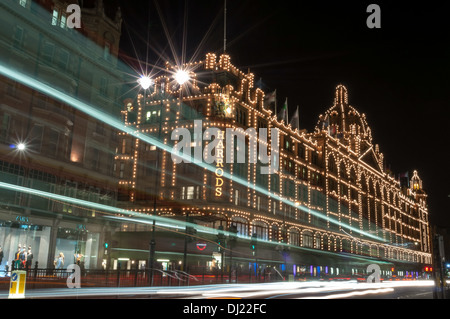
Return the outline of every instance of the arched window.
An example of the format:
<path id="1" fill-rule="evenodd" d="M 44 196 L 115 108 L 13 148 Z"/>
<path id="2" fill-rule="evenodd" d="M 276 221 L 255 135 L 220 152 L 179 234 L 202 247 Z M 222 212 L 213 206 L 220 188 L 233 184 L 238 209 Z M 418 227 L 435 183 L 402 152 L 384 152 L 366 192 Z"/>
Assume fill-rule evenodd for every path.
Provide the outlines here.
<path id="1" fill-rule="evenodd" d="M 239 235 L 246 236 L 248 236 L 248 221 L 245 219 L 241 217 L 233 217 L 232 220 L 232 224 L 235 224 Z"/>
<path id="2" fill-rule="evenodd" d="M 343 239 L 342 242 L 342 250 L 343 252 L 347 252 L 350 253 L 351 251 L 351 244 L 350 240 L 346 239 Z"/>
<path id="3" fill-rule="evenodd" d="M 385 258 L 386 256 L 386 251 L 384 247 L 380 247 L 379 250 L 379 257 L 381 258 Z"/>
<path id="4" fill-rule="evenodd" d="M 367 187 L 367 183 L 364 173 L 361 177 L 361 183 L 360 181 L 362 191 L 366 193 L 367 193 L 368 189 Z"/>
<path id="5" fill-rule="evenodd" d="M 254 221 L 252 224 L 252 235 L 256 233 L 258 239 L 267 240 L 268 240 L 268 228 L 267 224 L 261 221 Z"/>
<path id="6" fill-rule="evenodd" d="M 350 180 L 353 185 L 356 185 L 357 178 L 356 173 L 353 167 L 352 166 L 350 173 Z"/>
<path id="7" fill-rule="evenodd" d="M 302 235 L 302 245 L 303 247 L 307 247 L 312 248 L 313 246 L 313 236 L 312 232 L 308 231 L 304 231 Z"/>
<path id="8" fill-rule="evenodd" d="M 335 156 L 330 155 L 328 159 L 328 171 L 332 173 L 337 173 L 337 169 L 336 164 L 334 157 Z"/>
<path id="9" fill-rule="evenodd" d="M 348 176 L 346 168 L 344 161 L 341 161 L 339 171 L 339 175 L 341 179 L 347 180 L 348 178 Z"/>
<path id="10" fill-rule="evenodd" d="M 278 225 L 274 224 L 273 224 L 271 228 L 272 230 L 272 235 L 271 240 L 275 242 L 278 242 L 279 240 L 279 229 Z"/>
<path id="11" fill-rule="evenodd" d="M 289 232 L 289 244 L 297 246 L 300 246 L 300 235 L 298 230 L 296 229 L 290 229 Z"/>
<path id="12" fill-rule="evenodd" d="M 323 243 L 323 250 L 329 250 L 329 240 L 327 235 L 324 235 L 322 239 Z"/>
<path id="13" fill-rule="evenodd" d="M 321 236 L 318 232 L 316 235 L 315 233 L 315 237 L 314 248 L 317 249 L 321 249 Z"/>
<path id="14" fill-rule="evenodd" d="M 330 251 L 335 251 L 335 238 L 336 237 L 330 236 L 328 240 L 328 246 Z"/>

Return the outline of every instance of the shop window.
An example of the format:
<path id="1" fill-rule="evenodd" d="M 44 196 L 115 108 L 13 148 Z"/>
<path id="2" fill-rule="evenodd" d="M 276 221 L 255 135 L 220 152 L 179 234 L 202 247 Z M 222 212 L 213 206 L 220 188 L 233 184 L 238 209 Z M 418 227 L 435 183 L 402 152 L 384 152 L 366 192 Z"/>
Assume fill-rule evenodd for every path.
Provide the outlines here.
<path id="1" fill-rule="evenodd" d="M 300 235 L 298 230 L 294 229 L 293 229 L 289 231 L 289 244 L 296 246 L 300 246 Z"/>
<path id="2" fill-rule="evenodd" d="M 303 235 L 302 242 L 302 246 L 305 247 L 312 248 L 313 246 L 313 236 L 311 232 L 304 232 Z"/>

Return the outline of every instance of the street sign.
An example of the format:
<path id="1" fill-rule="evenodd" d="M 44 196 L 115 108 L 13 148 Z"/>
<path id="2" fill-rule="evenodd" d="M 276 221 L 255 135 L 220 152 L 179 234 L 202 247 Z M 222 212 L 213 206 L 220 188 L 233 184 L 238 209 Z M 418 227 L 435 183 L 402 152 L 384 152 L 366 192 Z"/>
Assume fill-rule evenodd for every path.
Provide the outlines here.
<path id="1" fill-rule="evenodd" d="M 9 300 L 10 299 L 16 299 L 25 298 L 26 271 L 13 271 L 11 275 L 10 282 Z"/>

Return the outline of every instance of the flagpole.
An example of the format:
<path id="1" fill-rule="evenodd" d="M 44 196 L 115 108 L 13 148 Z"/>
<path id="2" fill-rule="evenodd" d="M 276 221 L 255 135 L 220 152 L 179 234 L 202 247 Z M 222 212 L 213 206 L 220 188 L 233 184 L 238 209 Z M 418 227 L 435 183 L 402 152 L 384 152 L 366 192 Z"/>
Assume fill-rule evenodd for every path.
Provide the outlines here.
<path id="1" fill-rule="evenodd" d="M 286 98 L 286 124 L 290 123 L 289 122 L 289 118 L 288 105 L 288 98 Z"/>
<path id="2" fill-rule="evenodd" d="M 277 116 L 278 115 L 277 110 L 277 99 L 276 88 L 275 91 L 275 116 Z"/>
<path id="3" fill-rule="evenodd" d="M 224 0 L 224 53 L 226 53 L 226 49 L 227 41 L 226 36 L 227 20 L 227 2 L 228 1 Z"/>

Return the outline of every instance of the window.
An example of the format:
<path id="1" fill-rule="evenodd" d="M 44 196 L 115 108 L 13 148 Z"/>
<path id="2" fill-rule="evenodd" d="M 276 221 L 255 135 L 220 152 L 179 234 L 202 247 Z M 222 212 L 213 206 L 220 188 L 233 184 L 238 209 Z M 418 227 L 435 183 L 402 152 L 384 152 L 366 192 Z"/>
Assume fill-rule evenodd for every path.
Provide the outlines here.
<path id="1" fill-rule="evenodd" d="M 51 129 L 49 134 L 48 145 L 48 154 L 51 156 L 55 156 L 57 155 L 57 151 L 59 138 L 59 132 L 53 129 Z"/>
<path id="2" fill-rule="evenodd" d="M 194 199 L 194 186 L 188 186 L 187 188 L 186 195 L 186 199 Z"/>
<path id="3" fill-rule="evenodd" d="M 24 30 L 22 27 L 18 26 L 16 26 L 15 31 L 13 35 L 13 46 L 17 49 L 22 49 L 24 41 Z"/>
<path id="4" fill-rule="evenodd" d="M 319 165 L 319 159 L 318 155 L 315 151 L 311 151 L 311 163 L 315 165 Z"/>
<path id="5" fill-rule="evenodd" d="M 278 242 L 279 230 L 278 226 L 274 224 L 273 226 L 272 224 L 272 236 L 271 240 L 277 242 Z"/>
<path id="6" fill-rule="evenodd" d="M 108 91 L 108 80 L 104 77 L 102 77 L 100 81 L 100 88 L 99 90 L 101 95 L 106 96 Z"/>
<path id="7" fill-rule="evenodd" d="M 336 164 L 333 156 L 330 156 L 328 162 L 328 168 L 329 172 L 336 173 Z"/>
<path id="8" fill-rule="evenodd" d="M 236 108 L 236 122 L 241 125 L 246 126 L 247 124 L 247 115 L 246 111 L 239 108 Z"/>
<path id="9" fill-rule="evenodd" d="M 292 245 L 299 246 L 300 244 L 300 238 L 299 231 L 295 229 L 293 229 L 289 231 L 289 244 Z"/>
<path id="10" fill-rule="evenodd" d="M 42 141 L 43 133 L 43 126 L 39 125 L 34 125 L 30 133 L 31 138 L 30 147 L 33 151 L 38 152 L 38 153 L 41 152 Z"/>
<path id="11" fill-rule="evenodd" d="M 317 249 L 321 249 L 321 239 L 319 235 L 318 236 L 317 234 L 315 243 L 314 248 Z"/>
<path id="12" fill-rule="evenodd" d="M 61 49 L 58 55 L 57 65 L 61 68 L 61 69 L 65 71 L 67 69 L 69 61 L 69 52 L 66 50 Z"/>
<path id="13" fill-rule="evenodd" d="M 106 42 L 105 43 L 105 44 L 103 52 L 103 58 L 108 61 L 112 60 L 111 59 L 111 55 L 110 50 L 111 52 L 111 47 L 110 43 Z"/>
<path id="14" fill-rule="evenodd" d="M 301 158 L 305 158 L 305 149 L 303 145 L 298 144 L 297 152 L 299 157 Z"/>
<path id="15" fill-rule="evenodd" d="M 11 117 L 9 114 L 5 113 L 6 114 L 3 114 L 2 124 L 0 134 L 1 134 L 0 136 L 1 140 L 6 141 L 7 141 L 9 137 L 10 125 Z"/>
<path id="16" fill-rule="evenodd" d="M 235 190 L 235 205 L 239 205 L 239 190 Z"/>
<path id="17" fill-rule="evenodd" d="M 156 160 L 148 160 L 145 167 L 145 176 L 153 176 L 155 174 Z"/>
<path id="18" fill-rule="evenodd" d="M 286 137 L 284 146 L 285 150 L 291 151 L 290 150 L 290 143 L 288 139 Z"/>
<path id="19" fill-rule="evenodd" d="M 159 121 L 159 119 L 161 111 L 159 110 L 155 110 L 151 111 L 148 111 L 146 114 L 146 121 L 150 123 L 155 123 Z"/>
<path id="20" fill-rule="evenodd" d="M 124 165 L 126 165 L 122 162 L 121 164 L 120 162 L 120 170 L 119 177 L 122 178 L 124 177 Z"/>
<path id="21" fill-rule="evenodd" d="M 183 186 L 181 190 L 181 199 L 186 200 L 188 200 L 199 199 L 200 195 L 200 186 Z"/>
<path id="22" fill-rule="evenodd" d="M 51 21 L 51 25 L 55 26 L 59 26 L 61 28 L 65 29 L 67 26 L 67 17 L 65 13 L 62 9 L 56 8 L 53 10 Z"/>
<path id="23" fill-rule="evenodd" d="M 101 122 L 97 122 L 96 124 L 95 133 L 99 135 L 104 136 L 105 134 L 105 127 L 104 123 Z"/>
<path id="24" fill-rule="evenodd" d="M 307 232 L 303 233 L 303 241 L 302 245 L 303 247 L 307 247 L 312 248 L 313 246 L 313 236 L 311 232 Z"/>
<path id="25" fill-rule="evenodd" d="M 232 220 L 232 224 L 236 226 L 237 232 L 239 235 L 246 236 L 248 235 L 248 222 L 243 218 L 238 217 L 234 217 Z"/>
<path id="26" fill-rule="evenodd" d="M 307 168 L 303 166 L 299 166 L 298 170 L 299 174 L 299 178 L 303 180 L 307 180 L 308 178 L 308 173 Z"/>
<path id="27" fill-rule="evenodd" d="M 258 239 L 267 240 L 268 240 L 268 228 L 266 224 L 260 221 L 255 221 L 253 224 L 252 230 L 254 235 L 256 233 Z"/>
<path id="28" fill-rule="evenodd" d="M 60 27 L 64 29 L 65 27 L 66 29 L 66 19 L 67 19 L 65 15 L 62 15 L 60 21 Z"/>
<path id="29" fill-rule="evenodd" d="M 44 62 L 48 63 L 52 63 L 54 55 L 54 49 L 55 47 L 53 43 L 48 42 L 44 42 L 41 52 L 42 52 L 42 58 Z"/>
<path id="30" fill-rule="evenodd" d="M 52 22 L 51 24 L 55 26 L 58 24 L 59 17 L 59 13 L 55 8 L 53 11 L 52 18 Z"/>

